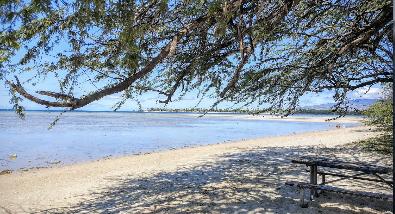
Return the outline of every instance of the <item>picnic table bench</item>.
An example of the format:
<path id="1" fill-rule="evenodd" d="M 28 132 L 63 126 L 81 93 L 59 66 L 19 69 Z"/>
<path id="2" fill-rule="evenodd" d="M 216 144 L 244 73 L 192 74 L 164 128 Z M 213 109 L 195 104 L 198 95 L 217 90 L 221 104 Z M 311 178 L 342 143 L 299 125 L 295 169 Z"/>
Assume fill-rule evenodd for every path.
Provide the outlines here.
<path id="1" fill-rule="evenodd" d="M 380 166 L 369 164 L 353 163 L 324 157 L 302 156 L 291 161 L 292 163 L 299 164 L 303 164 L 309 167 L 310 177 L 310 183 L 302 182 L 286 182 L 287 185 L 299 187 L 300 195 L 300 203 L 301 207 L 306 207 L 309 205 L 304 200 L 304 189 L 310 189 L 310 200 L 314 200 L 314 197 L 318 197 L 318 191 L 326 191 L 372 198 L 392 201 L 393 196 L 385 194 L 359 191 L 352 191 L 328 185 L 327 184 L 336 182 L 347 179 L 363 180 L 387 184 L 391 188 L 393 188 L 393 181 L 384 179 L 382 175 L 389 174 L 393 172 L 392 168 L 388 167 Z M 339 172 L 333 172 L 326 170 L 327 168 L 350 171 L 355 174 L 347 174 Z M 340 177 L 337 179 L 327 181 L 325 177 L 327 176 Z M 318 175 L 320 175 L 322 179 L 320 184 L 318 184 Z M 319 166 L 321 170 L 317 170 Z"/>

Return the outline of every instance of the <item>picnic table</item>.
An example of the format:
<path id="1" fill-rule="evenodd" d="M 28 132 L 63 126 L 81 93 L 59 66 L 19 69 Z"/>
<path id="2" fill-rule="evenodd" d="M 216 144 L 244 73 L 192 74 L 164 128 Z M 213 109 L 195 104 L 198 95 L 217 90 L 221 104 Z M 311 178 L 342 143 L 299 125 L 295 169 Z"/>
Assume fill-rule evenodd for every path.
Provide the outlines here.
<path id="1" fill-rule="evenodd" d="M 386 200 L 392 200 L 392 195 L 369 192 L 356 191 L 352 191 L 328 185 L 327 184 L 336 182 L 347 179 L 362 180 L 381 183 L 384 183 L 393 189 L 393 181 L 384 179 L 383 175 L 392 173 L 392 169 L 393 168 L 362 163 L 354 163 L 325 157 L 304 156 L 291 160 L 292 163 L 299 164 L 303 164 L 309 167 L 310 177 L 310 183 L 298 182 L 288 182 L 285 184 L 292 186 L 297 186 L 300 192 L 300 204 L 303 208 L 308 206 L 304 199 L 304 189 L 310 189 L 310 200 L 314 200 L 314 197 L 318 197 L 318 191 L 327 191 L 340 193 Z M 329 171 L 328 168 L 351 172 L 354 174 L 347 174 L 343 172 L 338 172 Z M 339 177 L 336 179 L 327 181 L 326 176 Z M 320 184 L 318 184 L 318 175 L 320 175 L 322 179 Z"/>

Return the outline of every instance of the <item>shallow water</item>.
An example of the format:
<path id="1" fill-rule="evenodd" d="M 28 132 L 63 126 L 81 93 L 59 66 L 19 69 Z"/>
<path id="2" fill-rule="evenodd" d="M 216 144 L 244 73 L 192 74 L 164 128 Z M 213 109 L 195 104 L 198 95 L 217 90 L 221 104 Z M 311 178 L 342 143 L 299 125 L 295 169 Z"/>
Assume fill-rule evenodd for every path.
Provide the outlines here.
<path id="1" fill-rule="evenodd" d="M 98 159 L 110 156 L 119 156 L 129 154 L 135 154 L 188 146 L 205 145 L 245 139 L 249 139 L 268 136 L 276 136 L 318 130 L 325 130 L 335 127 L 335 123 L 322 123 L 254 120 L 240 119 L 240 114 L 236 117 L 221 114 L 209 115 L 199 118 L 199 114 L 183 113 L 140 113 L 118 112 L 73 112 L 64 114 L 53 129 L 48 130 L 49 125 L 60 112 L 27 112 L 26 120 L 21 120 L 12 112 L 2 111 L 0 115 L 0 170 L 9 169 L 13 170 L 36 167 L 44 167 Z M 356 124 L 344 124 L 351 127 Z M 17 158 L 12 157 L 15 153 Z"/>

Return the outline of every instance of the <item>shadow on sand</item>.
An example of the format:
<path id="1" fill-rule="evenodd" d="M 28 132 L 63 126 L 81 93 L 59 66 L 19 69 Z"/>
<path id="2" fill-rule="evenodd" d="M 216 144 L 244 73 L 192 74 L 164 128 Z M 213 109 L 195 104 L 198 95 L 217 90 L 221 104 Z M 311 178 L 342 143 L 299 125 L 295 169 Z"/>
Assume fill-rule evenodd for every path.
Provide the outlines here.
<path id="1" fill-rule="evenodd" d="M 182 168 L 174 172 L 159 173 L 143 179 L 112 179 L 114 185 L 97 190 L 80 203 L 72 206 L 45 210 L 39 212 L 62 213 L 66 212 L 75 213 L 95 213 L 99 212 L 106 213 L 191 213 L 319 213 L 380 213 L 392 210 L 392 203 L 383 201 L 345 196 L 329 193 L 325 193 L 315 201 L 311 202 L 309 208 L 300 208 L 298 204 L 298 193 L 296 189 L 283 185 L 288 180 L 306 180 L 308 177 L 304 167 L 290 164 L 290 159 L 300 155 L 319 152 L 326 155 L 335 156 L 342 154 L 348 154 L 347 158 L 356 160 L 360 158 L 355 151 L 344 151 L 333 149 L 310 147 L 294 148 L 268 148 L 233 154 L 229 154 L 219 157 L 217 162 L 207 163 L 191 168 Z M 386 189 L 386 187 L 369 183 L 369 187 L 374 191 Z M 355 185 L 366 188 L 366 184 L 356 182 Z M 371 159 L 370 163 L 379 162 L 379 159 Z"/>

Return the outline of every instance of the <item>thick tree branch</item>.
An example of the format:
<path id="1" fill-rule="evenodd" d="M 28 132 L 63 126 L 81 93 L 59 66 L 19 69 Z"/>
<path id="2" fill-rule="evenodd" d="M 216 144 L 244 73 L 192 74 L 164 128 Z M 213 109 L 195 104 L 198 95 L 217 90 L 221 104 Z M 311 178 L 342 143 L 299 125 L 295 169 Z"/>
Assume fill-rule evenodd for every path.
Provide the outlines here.
<path id="1" fill-rule="evenodd" d="M 19 81 L 19 80 L 15 75 L 16 83 L 14 83 L 10 81 L 7 80 L 6 83 L 10 85 L 13 90 L 14 90 L 27 99 L 33 102 L 49 107 L 68 107 L 72 108 L 74 104 L 75 106 L 76 104 L 76 100 L 70 100 L 59 102 L 53 102 L 41 99 L 28 93 L 22 86 Z"/>
<path id="2" fill-rule="evenodd" d="M 117 93 L 127 89 L 131 85 L 137 80 L 141 78 L 150 72 L 165 58 L 174 54 L 176 49 L 177 44 L 180 38 L 186 34 L 192 29 L 197 27 L 201 24 L 205 22 L 208 18 L 206 15 L 197 19 L 180 30 L 166 46 L 161 50 L 159 54 L 155 57 L 142 69 L 138 72 L 132 75 L 123 81 L 100 90 L 85 96 L 79 99 L 74 99 L 73 101 L 53 102 L 47 101 L 36 97 L 25 91 L 17 78 L 17 85 L 12 82 L 8 81 L 6 82 L 16 91 L 25 98 L 37 103 L 50 107 L 70 107 L 71 109 L 75 109 L 80 108 L 100 99 L 105 96 Z M 59 97 L 66 97 L 67 95 L 52 92 L 44 94 L 49 96 L 55 95 Z"/>

